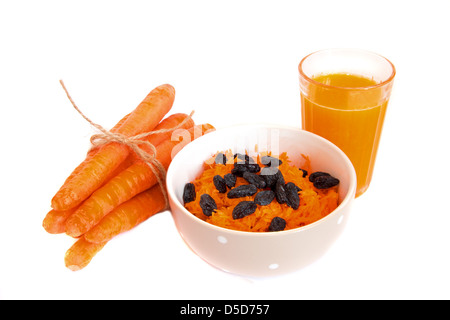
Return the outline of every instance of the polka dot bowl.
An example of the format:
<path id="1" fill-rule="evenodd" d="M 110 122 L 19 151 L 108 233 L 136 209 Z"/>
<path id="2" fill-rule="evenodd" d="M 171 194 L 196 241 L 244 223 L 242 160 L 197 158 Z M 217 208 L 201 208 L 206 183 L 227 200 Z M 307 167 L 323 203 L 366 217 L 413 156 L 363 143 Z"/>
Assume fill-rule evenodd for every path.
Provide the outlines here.
<path id="1" fill-rule="evenodd" d="M 240 125 L 218 129 L 193 141 L 183 148 L 173 159 L 167 173 L 167 187 L 172 215 L 179 233 L 186 243 L 198 256 L 211 265 L 226 272 L 251 277 L 266 277 L 290 273 L 309 265 L 324 255 L 344 229 L 350 212 L 351 205 L 355 197 L 356 183 L 355 171 L 349 159 L 340 149 L 330 142 L 316 135 L 297 128 L 261 124 L 257 125 Z M 185 184 L 195 179 L 201 173 L 203 162 L 219 151 L 246 152 L 255 154 L 255 147 L 260 151 L 271 151 L 273 155 L 286 152 L 293 165 L 302 160 L 301 154 L 310 156 L 313 171 L 326 171 L 340 180 L 339 189 L 339 206 L 327 216 L 313 223 L 296 229 L 274 232 L 245 232 L 227 229 L 210 224 L 196 217 L 184 208 L 182 197 Z"/>

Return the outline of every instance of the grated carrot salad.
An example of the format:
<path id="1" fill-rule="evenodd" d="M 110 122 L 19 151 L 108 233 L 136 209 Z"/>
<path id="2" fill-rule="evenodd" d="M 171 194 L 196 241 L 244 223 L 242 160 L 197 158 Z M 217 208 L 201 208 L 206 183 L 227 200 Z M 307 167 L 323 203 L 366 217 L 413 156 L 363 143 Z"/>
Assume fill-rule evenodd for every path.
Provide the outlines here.
<path id="1" fill-rule="evenodd" d="M 269 205 L 258 206 L 254 213 L 239 219 L 233 219 L 232 212 L 235 206 L 242 201 L 253 201 L 256 195 L 231 199 L 227 197 L 227 193 L 220 193 L 216 188 L 213 182 L 213 177 L 217 175 L 223 176 L 231 172 L 235 160 L 231 151 L 223 152 L 227 157 L 227 165 L 215 163 L 216 154 L 203 163 L 203 171 L 192 183 L 195 187 L 195 200 L 185 204 L 186 209 L 199 218 L 211 224 L 225 228 L 242 231 L 261 232 L 267 232 L 273 217 L 283 218 L 286 222 L 285 230 L 301 227 L 312 223 L 328 215 L 338 206 L 338 186 L 327 189 L 318 189 L 308 180 L 309 175 L 303 177 L 303 171 L 298 167 L 292 165 L 286 153 L 282 153 L 278 158 L 283 162 L 278 167 L 284 177 L 286 183 L 292 182 L 302 190 L 299 192 L 300 202 L 298 209 L 294 209 L 285 203 L 279 204 L 275 198 Z M 204 214 L 199 204 L 201 195 L 207 193 L 216 201 L 217 208 L 210 217 Z M 303 155 L 304 164 L 300 167 L 311 174 L 310 158 Z M 235 187 L 250 183 L 241 177 L 237 177 Z M 261 161 L 262 153 L 252 158 L 263 168 Z"/>

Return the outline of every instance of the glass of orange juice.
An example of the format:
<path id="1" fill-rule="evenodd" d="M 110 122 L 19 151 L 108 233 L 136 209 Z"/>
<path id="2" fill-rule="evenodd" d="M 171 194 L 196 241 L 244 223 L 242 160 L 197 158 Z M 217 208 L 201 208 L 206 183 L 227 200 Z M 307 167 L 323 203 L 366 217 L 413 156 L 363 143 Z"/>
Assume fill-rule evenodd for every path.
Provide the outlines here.
<path id="1" fill-rule="evenodd" d="M 367 190 L 371 180 L 385 115 L 395 75 L 395 67 L 389 60 L 375 53 L 354 49 L 329 49 L 315 52 L 302 59 L 299 65 L 299 72 L 302 113 L 302 129 L 318 134 L 332 142 L 345 152 L 352 162 L 357 175 L 357 185 L 356 198 Z"/>

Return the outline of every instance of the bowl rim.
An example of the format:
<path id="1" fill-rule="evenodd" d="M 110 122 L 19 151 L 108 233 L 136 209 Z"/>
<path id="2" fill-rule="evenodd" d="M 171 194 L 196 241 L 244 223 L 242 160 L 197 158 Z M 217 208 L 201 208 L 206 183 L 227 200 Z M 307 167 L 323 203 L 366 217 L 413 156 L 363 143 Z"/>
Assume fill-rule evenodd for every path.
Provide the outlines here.
<path id="1" fill-rule="evenodd" d="M 294 126 L 265 123 L 254 123 L 250 124 L 239 124 L 221 127 L 211 132 L 192 141 L 188 144 L 175 155 L 167 171 L 166 178 L 166 188 L 168 196 L 172 203 L 181 211 L 183 215 L 205 227 L 225 234 L 254 237 L 274 237 L 291 234 L 299 233 L 316 227 L 331 219 L 331 217 L 336 215 L 351 203 L 355 198 L 357 182 L 355 170 L 349 158 L 343 151 L 330 141 L 318 135 Z M 258 232 L 235 230 L 217 226 L 202 220 L 194 215 L 185 208 L 177 198 L 172 182 L 172 173 L 174 170 L 172 164 L 180 154 L 188 153 L 190 148 L 194 145 L 200 144 L 207 136 L 210 140 L 212 135 L 217 134 L 225 130 L 229 130 L 233 128 L 242 128 L 247 127 L 275 129 L 292 130 L 321 141 L 339 153 L 350 172 L 350 181 L 348 191 L 343 200 L 339 203 L 338 207 L 326 216 L 308 225 L 292 229 L 273 232 Z M 172 208 L 168 208 L 173 216 Z"/>

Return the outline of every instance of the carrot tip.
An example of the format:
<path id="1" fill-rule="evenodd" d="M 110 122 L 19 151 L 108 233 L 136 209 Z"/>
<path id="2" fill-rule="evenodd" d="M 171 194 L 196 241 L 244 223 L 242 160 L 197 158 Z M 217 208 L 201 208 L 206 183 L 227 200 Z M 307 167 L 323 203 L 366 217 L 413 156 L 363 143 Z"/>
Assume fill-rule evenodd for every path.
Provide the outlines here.
<path id="1" fill-rule="evenodd" d="M 69 236 L 76 238 L 80 237 L 83 233 L 77 225 L 78 224 L 74 223 L 69 222 L 67 223 L 66 224 L 65 233 Z"/>
<path id="2" fill-rule="evenodd" d="M 83 233 L 78 230 L 71 230 L 71 229 L 66 227 L 66 231 L 65 233 L 69 236 L 73 238 L 79 238 L 82 234 Z"/>
<path id="3" fill-rule="evenodd" d="M 59 234 L 65 232 L 57 228 L 50 225 L 44 224 L 43 223 L 43 227 L 46 232 L 50 234 Z"/>
<path id="4" fill-rule="evenodd" d="M 82 269 L 80 266 L 74 265 L 66 265 L 66 267 L 72 271 L 78 271 Z"/>

